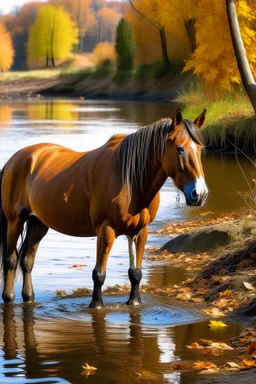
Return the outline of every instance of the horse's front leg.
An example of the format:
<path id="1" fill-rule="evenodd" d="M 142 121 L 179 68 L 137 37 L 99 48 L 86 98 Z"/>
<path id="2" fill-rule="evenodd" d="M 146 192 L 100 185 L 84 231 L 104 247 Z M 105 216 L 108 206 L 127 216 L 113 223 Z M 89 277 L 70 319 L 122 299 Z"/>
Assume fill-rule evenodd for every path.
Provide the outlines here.
<path id="1" fill-rule="evenodd" d="M 129 299 L 126 304 L 129 305 L 136 305 L 141 304 L 141 299 L 139 291 L 139 287 L 142 276 L 142 272 L 141 269 L 143 256 L 146 242 L 148 234 L 148 226 L 146 226 L 141 233 L 134 238 L 128 237 L 130 267 L 128 271 L 129 278 L 131 283 L 131 288 L 130 295 Z"/>
<path id="2" fill-rule="evenodd" d="M 103 306 L 102 295 L 102 287 L 104 283 L 106 276 L 106 267 L 109 253 L 111 249 L 116 236 L 114 229 L 111 226 L 108 221 L 104 221 L 96 230 L 97 234 L 97 258 L 95 267 L 92 273 L 92 276 L 94 284 L 92 300 L 89 306 L 91 308 L 99 308 Z"/>

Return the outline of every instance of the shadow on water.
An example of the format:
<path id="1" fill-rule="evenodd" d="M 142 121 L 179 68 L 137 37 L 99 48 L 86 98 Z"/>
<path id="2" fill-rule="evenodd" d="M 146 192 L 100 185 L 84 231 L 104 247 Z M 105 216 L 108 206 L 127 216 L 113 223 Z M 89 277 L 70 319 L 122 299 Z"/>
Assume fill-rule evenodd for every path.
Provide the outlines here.
<path id="1" fill-rule="evenodd" d="M 165 299 L 160 299 L 144 296 L 145 303 L 141 308 L 130 309 L 120 305 L 120 298 L 111 297 L 107 301 L 106 309 L 100 310 L 93 310 L 83 309 L 86 298 L 80 306 L 80 319 L 75 316 L 71 318 L 62 310 L 62 317 L 55 316 L 49 317 L 44 315 L 50 310 L 40 305 L 1 305 L 0 312 L 2 341 L 0 337 L 1 354 L 0 359 L 2 366 L 0 370 L 0 383 L 6 383 L 82 383 L 87 378 L 82 373 L 85 362 L 98 368 L 87 379 L 92 383 L 132 383 L 141 382 L 140 375 L 146 375 L 147 382 L 170 383 L 191 383 L 196 382 L 195 376 L 173 372 L 168 364 L 178 359 L 198 359 L 194 352 L 183 347 L 187 344 L 199 339 L 212 337 L 204 318 L 199 313 L 191 308 L 180 307 L 175 303 L 167 303 Z M 239 326 L 234 323 L 230 329 L 231 334 L 239 330 Z M 57 315 L 60 308 L 60 302 L 67 300 L 61 298 L 55 304 Z M 216 337 L 220 340 L 229 336 L 226 331 L 224 337 L 221 333 Z M 221 361 L 221 356 L 214 358 Z M 69 303 L 65 304 L 70 307 Z"/>

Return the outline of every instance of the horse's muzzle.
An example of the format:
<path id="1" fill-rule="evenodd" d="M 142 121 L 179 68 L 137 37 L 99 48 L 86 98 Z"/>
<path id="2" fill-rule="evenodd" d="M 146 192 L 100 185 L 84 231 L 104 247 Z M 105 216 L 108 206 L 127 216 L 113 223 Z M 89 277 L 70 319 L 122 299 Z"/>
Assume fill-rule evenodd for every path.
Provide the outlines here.
<path id="1" fill-rule="evenodd" d="M 196 185 L 197 184 L 192 183 L 187 185 L 184 188 L 184 193 L 187 205 L 190 206 L 202 206 L 205 202 L 207 198 L 208 194 L 208 190 L 205 184 L 204 187 L 205 188 L 200 188 L 199 191 Z"/>

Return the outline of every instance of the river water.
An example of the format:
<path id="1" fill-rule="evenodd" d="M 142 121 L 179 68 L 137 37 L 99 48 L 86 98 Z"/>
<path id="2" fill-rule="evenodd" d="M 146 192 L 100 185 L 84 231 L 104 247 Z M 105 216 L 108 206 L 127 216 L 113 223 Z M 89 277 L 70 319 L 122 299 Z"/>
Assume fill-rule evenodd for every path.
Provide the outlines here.
<path id="1" fill-rule="evenodd" d="M 177 359 L 195 359 L 194 353 L 183 346 L 201 338 L 212 338 L 207 322 L 201 312 L 162 298 L 147 296 L 143 297 L 144 304 L 139 308 L 131 309 L 122 306 L 127 297 L 108 296 L 104 297 L 106 308 L 102 310 L 88 310 L 90 295 L 75 296 L 71 294 L 76 288 L 92 288 L 91 272 L 95 262 L 95 238 L 71 238 L 50 230 L 41 243 L 36 259 L 33 275 L 33 280 L 36 297 L 36 305 L 23 305 L 21 299 L 21 279 L 17 277 L 15 306 L 0 304 L 0 383 L 79 383 L 85 380 L 94 383 L 132 383 L 136 382 L 189 383 L 198 381 L 195 376 L 171 372 L 167 364 Z M 101 145 L 112 135 L 118 133 L 131 133 L 140 126 L 149 124 L 163 117 L 171 117 L 177 106 L 173 104 L 93 101 L 60 99 L 29 99 L 12 102 L 1 102 L 0 107 L 0 168 L 19 148 L 36 143 L 45 142 L 57 143 L 79 151 L 89 150 Z M 247 208 L 244 198 L 248 189 L 247 181 L 253 179 L 254 165 L 242 156 L 237 163 L 232 155 L 210 154 L 204 153 L 203 160 L 207 183 L 211 192 L 206 205 L 201 208 L 187 208 L 182 195 L 180 207 L 176 202 L 177 190 L 171 181 L 167 181 L 161 191 L 161 205 L 157 216 L 151 227 L 151 231 L 162 227 L 173 220 L 196 219 L 199 215 L 210 211 L 217 215 Z M 128 263 L 126 237 L 120 237 L 116 241 L 109 257 L 105 287 L 129 282 L 127 275 Z M 161 263 L 145 261 L 143 271 L 143 282 L 165 284 L 178 283 L 186 277 L 186 271 Z M 220 333 L 216 336 L 219 341 L 237 333 L 240 328 L 240 324 L 232 324 L 224 334 Z M 147 246 L 161 246 L 168 238 L 150 234 Z M 85 362 L 98 368 L 92 376 L 81 375 Z M 62 297 L 56 295 L 56 290 L 65 290 L 68 296 Z M 76 264 L 84 264 L 81 268 L 70 268 Z"/>

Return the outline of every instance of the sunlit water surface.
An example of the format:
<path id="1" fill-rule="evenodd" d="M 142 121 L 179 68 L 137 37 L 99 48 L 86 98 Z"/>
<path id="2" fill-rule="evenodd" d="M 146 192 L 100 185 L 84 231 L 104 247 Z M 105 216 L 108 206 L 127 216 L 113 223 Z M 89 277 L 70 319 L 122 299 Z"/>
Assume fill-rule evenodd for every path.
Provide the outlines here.
<path id="1" fill-rule="evenodd" d="M 146 382 L 173 383 L 190 383 L 198 381 L 195 376 L 171 372 L 167 364 L 177 359 L 196 359 L 195 354 L 183 346 L 201 338 L 213 338 L 202 313 L 190 307 L 181 306 L 166 299 L 148 296 L 143 297 L 144 304 L 139 308 L 131 309 L 122 306 L 127 297 L 105 296 L 106 309 L 98 311 L 87 309 L 91 297 L 56 297 L 55 290 L 64 290 L 70 295 L 75 288 L 92 288 L 91 274 L 95 261 L 95 238 L 72 238 L 50 230 L 41 243 L 36 259 L 33 275 L 37 304 L 22 306 L 21 301 L 21 280 L 17 278 L 16 291 L 16 305 L 0 305 L 0 336 L 0 383 L 80 383 L 87 379 L 93 383 L 132 383 L 142 381 L 141 371 L 146 377 Z M 0 104 L 0 167 L 4 165 L 11 155 L 24 146 L 42 142 L 58 143 L 78 151 L 86 151 L 102 145 L 113 134 L 134 132 L 139 126 L 149 124 L 163 117 L 171 117 L 177 106 L 173 104 L 92 101 L 55 99 L 51 100 L 27 100 Z M 161 190 L 161 204 L 157 217 L 150 227 L 151 231 L 162 227 L 169 222 L 198 217 L 204 212 L 222 213 L 245 209 L 245 204 L 242 198 L 248 187 L 244 176 L 232 156 L 222 156 L 217 153 L 203 158 L 207 182 L 211 192 L 208 202 L 203 208 L 192 209 L 185 206 L 184 197 L 180 196 L 180 206 L 177 206 L 177 189 L 169 179 Z M 109 257 L 105 287 L 117 284 L 127 284 L 128 257 L 127 241 L 125 237 L 120 237 L 116 241 Z M 178 283 L 186 277 L 186 271 L 161 263 L 144 261 L 143 283 L 162 284 Z M 167 241 L 167 237 L 150 234 L 146 247 L 159 246 Z M 214 336 L 221 340 L 238 332 L 240 325 L 232 324 L 226 332 Z M 253 177 L 253 168 L 249 161 L 241 158 L 240 162 L 248 179 Z M 81 375 L 82 365 L 86 362 L 98 368 L 92 376 Z M 69 268 L 76 264 L 85 264 L 81 269 Z"/>

